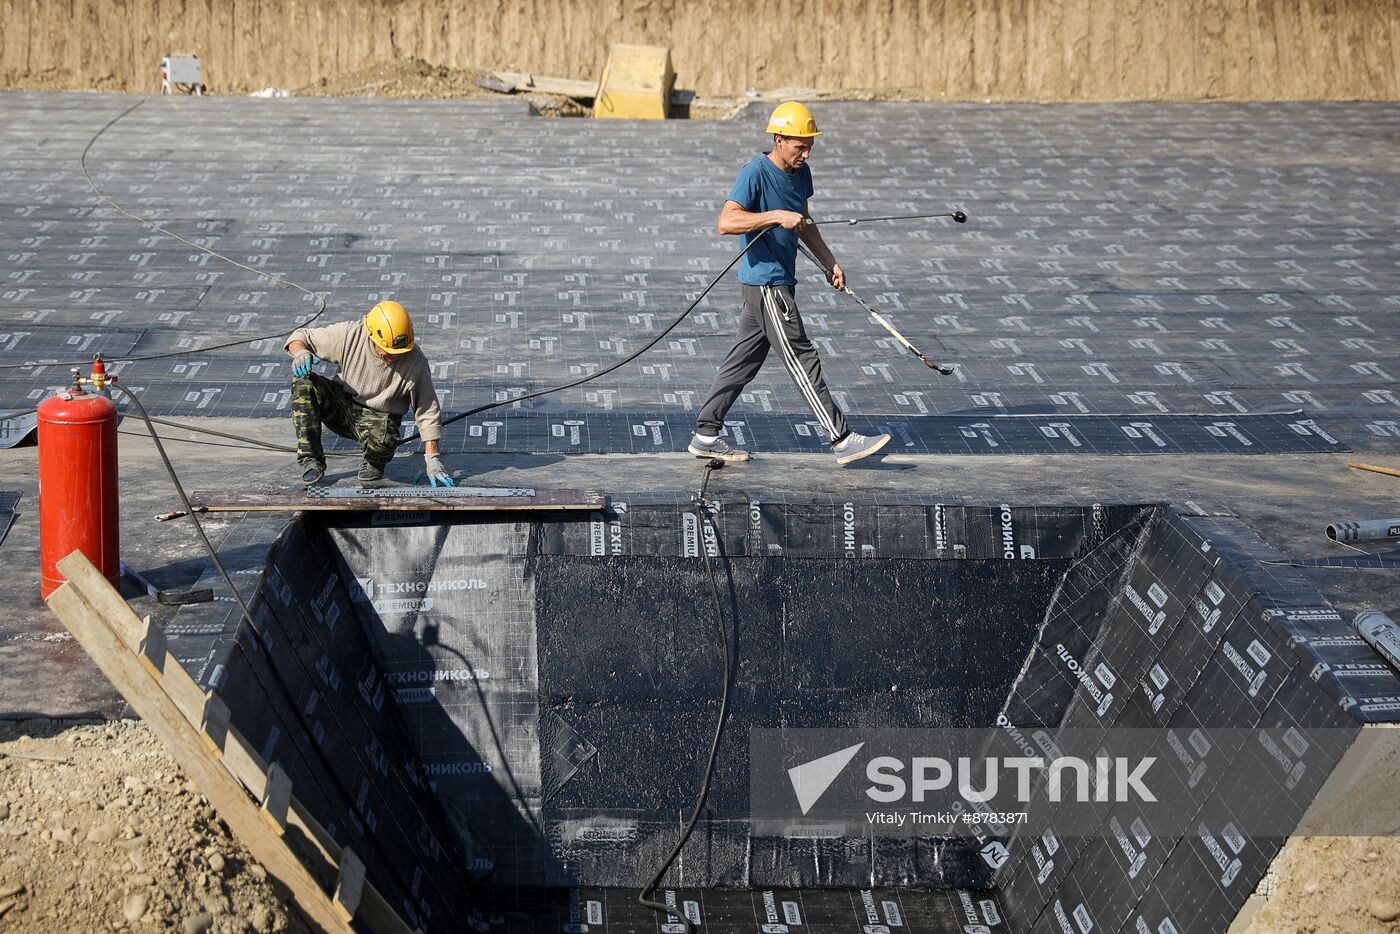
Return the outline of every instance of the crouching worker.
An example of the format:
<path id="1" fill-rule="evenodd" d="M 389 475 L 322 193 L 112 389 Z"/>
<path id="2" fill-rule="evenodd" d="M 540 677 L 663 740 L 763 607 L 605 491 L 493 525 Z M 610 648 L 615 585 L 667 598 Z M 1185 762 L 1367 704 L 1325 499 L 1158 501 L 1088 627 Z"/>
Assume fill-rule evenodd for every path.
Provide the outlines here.
<path id="1" fill-rule="evenodd" d="M 324 477 L 326 461 L 321 441 L 322 426 L 361 445 L 364 457 L 357 476 L 362 483 L 380 480 L 399 443 L 401 418 L 412 407 L 423 444 L 427 478 L 434 487 L 455 485 L 440 459 L 441 415 L 426 356 L 416 347 L 411 319 L 401 304 L 389 300 L 375 305 L 361 322 L 348 321 L 317 328 L 300 328 L 291 334 L 284 348 L 293 359 L 292 406 L 301 481 L 309 486 Z M 333 380 L 312 371 L 312 365 L 323 360 L 338 364 L 339 370 Z"/>

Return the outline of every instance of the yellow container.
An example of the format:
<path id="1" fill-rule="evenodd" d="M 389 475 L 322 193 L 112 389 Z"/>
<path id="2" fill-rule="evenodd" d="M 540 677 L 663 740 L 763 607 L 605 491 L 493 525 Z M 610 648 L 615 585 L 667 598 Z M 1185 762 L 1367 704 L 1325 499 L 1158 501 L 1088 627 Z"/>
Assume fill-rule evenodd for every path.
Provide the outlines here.
<path id="1" fill-rule="evenodd" d="M 593 110 L 594 118 L 633 119 L 665 119 L 669 114 L 670 101 L 675 79 L 667 47 L 624 44 L 613 44 L 601 76 Z"/>

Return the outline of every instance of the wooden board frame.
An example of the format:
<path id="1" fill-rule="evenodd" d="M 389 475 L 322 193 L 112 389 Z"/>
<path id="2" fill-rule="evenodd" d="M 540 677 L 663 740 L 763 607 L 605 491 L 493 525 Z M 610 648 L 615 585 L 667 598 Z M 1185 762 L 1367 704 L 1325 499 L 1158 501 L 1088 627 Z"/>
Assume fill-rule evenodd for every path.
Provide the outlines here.
<path id="1" fill-rule="evenodd" d="M 289 891 L 309 922 L 328 932 L 373 931 L 388 934 L 411 934 L 412 930 L 364 877 L 363 864 L 354 854 L 341 848 L 295 798 L 286 776 L 275 764 L 270 768 L 227 721 L 226 707 L 213 691 L 205 693 L 165 648 L 165 634 L 148 618 L 140 619 L 85 556 L 76 550 L 57 564 L 66 581 L 46 601 L 79 643 L 190 776 L 238 840 Z"/>

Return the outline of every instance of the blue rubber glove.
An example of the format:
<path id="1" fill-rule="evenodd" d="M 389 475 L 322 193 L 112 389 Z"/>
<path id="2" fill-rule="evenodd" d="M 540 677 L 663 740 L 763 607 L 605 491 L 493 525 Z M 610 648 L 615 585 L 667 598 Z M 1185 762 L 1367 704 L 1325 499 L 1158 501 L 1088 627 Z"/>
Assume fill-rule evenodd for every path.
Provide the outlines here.
<path id="1" fill-rule="evenodd" d="M 304 378 L 309 375 L 314 364 L 320 362 L 320 358 L 309 351 L 304 350 L 297 353 L 293 358 L 293 367 L 292 371 L 295 378 Z"/>
<path id="2" fill-rule="evenodd" d="M 425 454 L 425 460 L 426 476 L 432 487 L 454 487 L 456 483 L 446 470 L 439 456 Z"/>

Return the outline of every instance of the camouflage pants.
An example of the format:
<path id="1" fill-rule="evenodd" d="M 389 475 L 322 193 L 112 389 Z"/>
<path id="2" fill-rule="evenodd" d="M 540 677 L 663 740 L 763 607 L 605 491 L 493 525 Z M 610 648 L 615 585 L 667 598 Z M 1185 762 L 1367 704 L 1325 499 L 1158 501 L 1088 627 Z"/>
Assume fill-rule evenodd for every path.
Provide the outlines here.
<path id="1" fill-rule="evenodd" d="M 399 443 L 401 416 L 371 409 L 356 402 L 341 385 L 315 372 L 304 378 L 294 378 L 292 382 L 292 403 L 293 421 L 297 436 L 298 462 L 304 464 L 315 462 L 324 465 L 324 453 L 321 441 L 322 425 L 342 437 L 358 442 L 362 447 L 365 461 L 381 469 L 390 461 Z"/>

